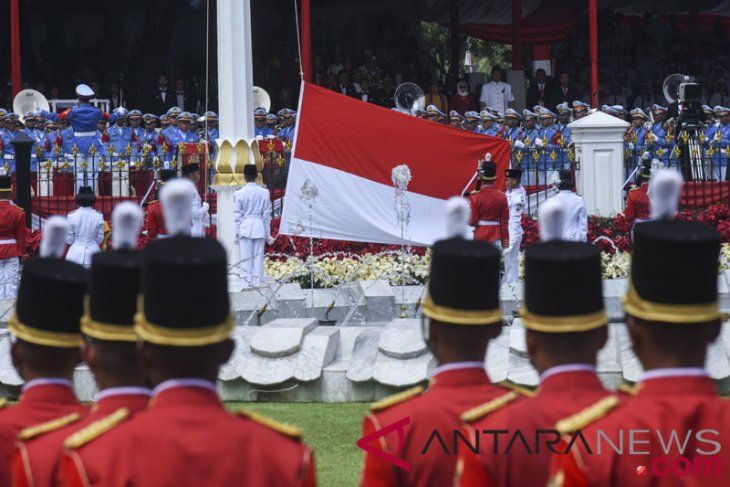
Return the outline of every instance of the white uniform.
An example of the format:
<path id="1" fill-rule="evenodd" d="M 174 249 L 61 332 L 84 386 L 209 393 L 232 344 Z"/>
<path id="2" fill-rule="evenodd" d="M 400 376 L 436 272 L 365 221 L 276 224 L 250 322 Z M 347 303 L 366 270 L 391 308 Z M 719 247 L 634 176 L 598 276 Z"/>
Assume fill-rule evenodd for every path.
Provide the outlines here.
<path id="1" fill-rule="evenodd" d="M 253 182 L 249 182 L 242 188 L 236 191 L 234 195 L 234 211 L 237 235 L 239 239 L 239 246 L 243 281 L 245 287 L 254 287 L 262 284 L 264 273 L 263 269 L 265 241 L 270 238 L 271 205 L 269 191 Z"/>
<path id="2" fill-rule="evenodd" d="M 83 265 L 87 268 L 91 266 L 91 261 L 92 257 L 95 253 L 100 252 L 100 245 L 104 238 L 104 221 L 103 214 L 90 207 L 81 207 L 76 210 L 68 214 L 67 219 L 69 226 L 69 231 L 65 241 L 70 246 L 65 259 Z"/>
<path id="3" fill-rule="evenodd" d="M 209 207 L 208 203 L 203 203 L 195 185 L 191 185 L 193 191 L 193 195 L 191 213 L 192 219 L 191 236 L 196 237 L 201 237 L 205 236 L 205 222 Z"/>
<path id="4" fill-rule="evenodd" d="M 526 193 L 524 187 L 520 185 L 517 189 L 509 189 L 505 192 L 508 201 L 509 213 L 509 251 L 505 254 L 504 259 L 505 272 L 504 277 L 505 282 L 517 282 L 519 279 L 519 258 L 520 246 L 523 234 L 523 230 L 521 224 L 522 217 L 525 209 L 526 201 Z"/>
<path id="5" fill-rule="evenodd" d="M 480 101 L 488 107 L 495 109 L 501 113 L 504 114 L 509 106 L 509 103 L 515 100 L 511 90 L 511 85 L 502 81 L 497 82 L 491 81 L 482 86 L 482 90 L 480 96 Z"/>
<path id="6" fill-rule="evenodd" d="M 567 241 L 586 241 L 588 227 L 586 206 L 583 198 L 570 190 L 561 190 L 552 198 L 558 198 L 565 208 L 565 222 L 563 234 L 563 239 Z"/>

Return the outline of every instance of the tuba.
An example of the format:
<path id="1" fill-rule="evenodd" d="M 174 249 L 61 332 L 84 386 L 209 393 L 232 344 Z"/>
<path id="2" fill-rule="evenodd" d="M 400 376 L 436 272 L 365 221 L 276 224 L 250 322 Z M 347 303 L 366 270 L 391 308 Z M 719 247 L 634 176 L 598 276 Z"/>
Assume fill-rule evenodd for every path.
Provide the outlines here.
<path id="1" fill-rule="evenodd" d="M 253 105 L 254 109 L 260 107 L 264 107 L 268 113 L 271 106 L 271 100 L 269 94 L 262 88 L 253 85 Z"/>
<path id="2" fill-rule="evenodd" d="M 21 121 L 24 123 L 24 117 L 27 112 L 35 112 L 35 104 L 38 103 L 43 110 L 48 111 L 51 109 L 48 101 L 44 95 L 38 91 L 31 89 L 23 89 L 15 97 L 13 101 L 13 111 L 19 116 Z"/>
<path id="3" fill-rule="evenodd" d="M 425 96 L 424 92 L 417 84 L 410 82 L 406 82 L 399 85 L 395 90 L 394 97 L 396 108 L 403 113 L 409 114 L 415 116 L 417 111 L 422 110 L 425 105 Z"/>

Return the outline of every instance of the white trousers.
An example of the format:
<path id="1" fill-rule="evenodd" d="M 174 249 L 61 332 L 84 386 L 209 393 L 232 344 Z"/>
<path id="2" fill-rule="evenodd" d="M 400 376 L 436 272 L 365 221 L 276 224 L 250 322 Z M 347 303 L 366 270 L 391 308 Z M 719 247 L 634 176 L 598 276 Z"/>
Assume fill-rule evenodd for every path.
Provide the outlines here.
<path id="1" fill-rule="evenodd" d="M 241 265 L 242 277 L 244 288 L 257 287 L 263 283 L 264 271 L 264 257 L 265 239 L 253 239 L 240 237 L 239 240 L 239 246 Z"/>
<path id="2" fill-rule="evenodd" d="M 19 260 L 16 256 L 15 258 L 4 259 L 0 260 L 0 299 L 11 299 L 17 297 L 19 269 L 20 267 Z"/>
<path id="3" fill-rule="evenodd" d="M 511 250 L 504 255 L 504 282 L 514 283 L 519 281 L 519 256 L 521 239 L 520 237 L 513 245 Z"/>

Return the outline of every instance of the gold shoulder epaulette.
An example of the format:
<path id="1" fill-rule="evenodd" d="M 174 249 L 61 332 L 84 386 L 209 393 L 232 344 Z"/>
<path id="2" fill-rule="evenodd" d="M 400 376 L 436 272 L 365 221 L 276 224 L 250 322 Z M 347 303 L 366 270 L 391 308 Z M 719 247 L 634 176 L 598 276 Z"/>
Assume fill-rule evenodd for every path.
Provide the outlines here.
<path id="1" fill-rule="evenodd" d="M 511 391 L 472 409 L 467 411 L 461 415 L 461 420 L 468 423 L 475 421 L 495 411 L 500 409 L 521 396 L 517 392 Z"/>
<path id="2" fill-rule="evenodd" d="M 534 391 L 522 386 L 506 381 L 498 383 L 498 385 L 522 395 L 529 397 L 533 397 L 536 393 Z"/>
<path id="3" fill-rule="evenodd" d="M 555 428 L 562 434 L 569 434 L 585 427 L 599 419 L 603 418 L 613 409 L 618 405 L 618 397 L 613 395 L 603 398 L 594 404 L 575 414 L 557 422 Z"/>
<path id="4" fill-rule="evenodd" d="M 636 387 L 637 386 L 626 383 L 622 383 L 618 386 L 617 391 L 620 392 L 630 395 L 635 395 L 637 391 Z"/>
<path id="5" fill-rule="evenodd" d="M 106 433 L 127 419 L 130 414 L 128 408 L 120 408 L 113 413 L 88 425 L 84 428 L 69 436 L 64 442 L 64 448 L 69 449 L 77 449 Z"/>
<path id="6" fill-rule="evenodd" d="M 240 409 L 237 414 L 267 427 L 294 439 L 301 440 L 302 436 L 301 430 L 294 426 L 279 422 L 263 415 L 244 409 Z"/>
<path id="7" fill-rule="evenodd" d="M 417 386 L 387 397 L 370 405 L 370 411 L 374 412 L 383 410 L 417 396 L 422 393 L 425 389 L 423 386 Z"/>
<path id="8" fill-rule="evenodd" d="M 78 421 L 81 419 L 81 415 L 77 412 L 29 427 L 25 428 L 18 433 L 18 440 L 22 441 L 26 441 L 56 430 Z"/>
<path id="9" fill-rule="evenodd" d="M 9 403 L 7 399 L 5 398 L 0 398 L 0 409 L 2 409 L 6 407 Z"/>

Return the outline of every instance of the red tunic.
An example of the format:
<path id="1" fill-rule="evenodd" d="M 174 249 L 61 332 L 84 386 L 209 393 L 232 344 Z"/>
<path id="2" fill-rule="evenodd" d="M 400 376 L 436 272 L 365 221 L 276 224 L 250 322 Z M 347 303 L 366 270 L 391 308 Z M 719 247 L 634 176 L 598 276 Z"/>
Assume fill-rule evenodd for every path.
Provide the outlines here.
<path id="1" fill-rule="evenodd" d="M 227 413 L 214 391 L 199 387 L 179 386 L 164 390 L 153 398 L 148 409 L 78 448 L 67 450 L 62 460 L 61 474 L 67 486 L 120 486 L 151 487 L 179 485 L 204 486 L 262 485 L 271 486 L 315 486 L 313 454 L 306 444 L 249 418 Z"/>
<path id="2" fill-rule="evenodd" d="M 591 450 L 591 454 L 584 448 L 582 442 L 575 442 L 569 454 L 556 454 L 552 456 L 551 475 L 553 480 L 565 486 L 694 486 L 711 487 L 728 485 L 730 465 L 730 401 L 717 396 L 715 384 L 709 377 L 676 376 L 650 379 L 641 382 L 634 398 L 619 405 L 580 429 Z M 619 455 L 606 439 L 616 446 L 622 437 L 625 451 Z M 601 453 L 596 447 L 597 431 L 601 431 Z M 633 445 L 630 445 L 632 431 L 634 436 Z"/>
<path id="3" fill-rule="evenodd" d="M 556 435 L 540 434 L 540 454 L 536 453 L 535 439 L 537 430 L 553 430 L 556 422 L 573 414 L 593 404 L 611 393 L 604 389 L 595 373 L 591 371 L 567 371 L 547 377 L 540 385 L 535 396 L 521 401 L 509 407 L 484 416 L 466 427 L 473 439 L 476 431 L 493 430 L 505 430 L 509 433 L 497 437 L 500 455 L 493 452 L 492 447 L 493 436 L 483 437 L 478 456 L 467 449 L 460 450 L 460 460 L 463 464 L 459 484 L 464 487 L 479 486 L 500 486 L 507 485 L 545 487 L 549 476 L 550 457 L 546 441 L 557 440 Z M 518 439 L 507 453 L 506 446 L 518 430 L 523 434 L 530 451 Z"/>
<path id="4" fill-rule="evenodd" d="M 117 394 L 100 399 L 92 409 L 90 414 L 79 421 L 62 428 L 23 442 L 17 442 L 12 459 L 12 474 L 14 487 L 50 487 L 62 484 L 59 467 L 62 455 L 64 440 L 77 431 L 87 426 L 92 422 L 109 415 L 121 408 L 126 408 L 133 415 L 146 409 L 150 399 L 150 395 L 140 394 Z"/>
<path id="5" fill-rule="evenodd" d="M 26 254 L 26 241 L 28 232 L 25 221 L 25 212 L 14 204 L 11 200 L 2 199 L 0 202 L 0 242 L 14 240 L 16 242 L 0 243 L 0 259 L 7 259 L 20 257 Z"/>
<path id="6" fill-rule="evenodd" d="M 77 412 L 85 415 L 89 409 L 78 402 L 71 387 L 58 384 L 38 384 L 26 389 L 22 394 L 17 405 L 4 408 L 0 412 L 0 487 L 7 487 L 11 485 L 10 472 L 10 462 L 17 435 L 22 429 L 66 415 Z"/>
<path id="7" fill-rule="evenodd" d="M 650 217 L 650 201 L 647 193 L 649 184 L 644 182 L 642 185 L 629 191 L 627 198 L 624 214 L 630 220 L 638 219 L 645 220 Z"/>
<path id="8" fill-rule="evenodd" d="M 144 229 L 149 239 L 155 239 L 159 235 L 166 235 L 167 233 L 164 223 L 164 218 L 162 212 L 162 204 L 158 201 L 153 201 L 147 206 L 146 217 L 144 225 Z"/>
<path id="9" fill-rule="evenodd" d="M 500 241 L 505 249 L 509 244 L 509 234 L 508 230 L 509 212 L 508 203 L 505 194 L 490 185 L 481 188 L 481 190 L 475 193 L 470 196 L 471 208 L 471 216 L 470 225 L 476 227 L 474 239 L 488 242 L 490 243 Z"/>
<path id="10" fill-rule="evenodd" d="M 401 450 L 397 430 L 381 437 L 379 448 L 404 460 L 411 466 L 409 471 L 400 468 L 374 454 L 366 452 L 361 482 L 362 486 L 453 486 L 457 457 L 452 451 L 454 431 L 459 429 L 460 415 L 480 404 L 510 392 L 509 390 L 491 383 L 482 366 L 444 371 L 434 376 L 426 392 L 382 410 L 375 410 L 364 417 L 363 436 L 367 436 L 404 418 L 408 418 Z M 434 430 L 436 430 L 448 449 L 447 453 L 436 438 L 425 448 Z"/>

